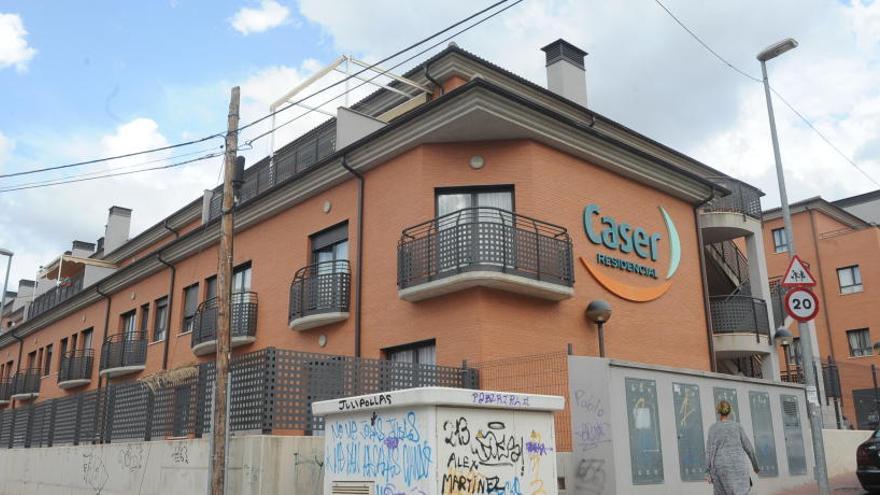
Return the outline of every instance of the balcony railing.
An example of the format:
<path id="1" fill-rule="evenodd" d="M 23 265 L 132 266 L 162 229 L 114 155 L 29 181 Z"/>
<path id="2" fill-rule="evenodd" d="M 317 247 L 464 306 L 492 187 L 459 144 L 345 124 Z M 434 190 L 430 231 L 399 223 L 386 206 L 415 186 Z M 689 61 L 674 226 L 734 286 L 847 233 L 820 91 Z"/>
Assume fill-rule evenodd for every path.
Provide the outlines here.
<path id="1" fill-rule="evenodd" d="M 0 377 L 0 403 L 6 403 L 10 401 L 13 389 L 12 381 L 11 377 Z"/>
<path id="2" fill-rule="evenodd" d="M 754 333 L 759 342 L 761 336 L 770 337 L 770 325 L 765 301 L 761 299 L 743 295 L 731 295 L 727 296 L 710 296 L 710 308 L 713 334 L 746 333 Z"/>
<path id="3" fill-rule="evenodd" d="M 146 360 L 147 341 L 145 332 L 120 333 L 110 336 L 105 339 L 101 350 L 100 367 L 101 372 L 113 375 L 114 372 L 125 371 L 133 372 L 143 368 Z"/>
<path id="4" fill-rule="evenodd" d="M 36 297 L 33 301 L 28 310 L 28 319 L 33 318 L 45 312 L 78 293 L 83 290 L 84 272 L 67 281 Z"/>
<path id="5" fill-rule="evenodd" d="M 35 397 L 39 394 L 41 378 L 41 370 L 38 368 L 30 368 L 32 369 L 21 370 L 12 377 L 12 398 L 27 399 Z"/>
<path id="6" fill-rule="evenodd" d="M 760 191 L 757 189 L 734 179 L 728 178 L 710 178 L 713 182 L 731 191 L 729 195 L 714 199 L 702 208 L 702 212 L 728 212 L 744 214 L 759 220 L 762 220 L 762 211 L 760 201 Z"/>
<path id="7" fill-rule="evenodd" d="M 294 328 L 306 328 L 297 326 L 297 322 L 304 322 L 304 318 L 319 315 L 328 315 L 333 314 L 346 316 L 349 310 L 351 277 L 350 265 L 347 260 L 337 260 L 318 263 L 301 268 L 295 274 L 290 290 L 290 302 L 289 321 Z M 345 318 L 340 317 L 333 320 L 340 321 Z M 319 324 L 331 323 L 327 321 Z"/>
<path id="8" fill-rule="evenodd" d="M 58 383 L 63 389 L 65 384 L 72 386 L 82 385 L 86 383 L 91 379 L 94 357 L 94 351 L 91 349 L 80 349 L 66 352 L 61 359 L 60 368 L 58 376 Z"/>
<path id="9" fill-rule="evenodd" d="M 258 301 L 256 292 L 237 292 L 232 294 L 231 305 L 231 332 L 232 344 L 235 345 L 237 339 L 239 344 L 253 341 L 257 327 L 257 317 Z M 195 350 L 205 348 L 206 352 L 213 349 L 217 339 L 218 311 L 217 298 L 211 298 L 199 305 L 195 314 L 193 328 L 191 336 L 191 347 Z M 208 349 L 202 344 L 212 344 Z"/>
<path id="10" fill-rule="evenodd" d="M 565 228 L 497 208 L 481 207 L 460 210 L 422 223 L 404 230 L 398 246 L 398 288 L 403 289 L 469 271 L 495 271 L 568 287 L 573 286 L 572 245 L 568 232 Z"/>

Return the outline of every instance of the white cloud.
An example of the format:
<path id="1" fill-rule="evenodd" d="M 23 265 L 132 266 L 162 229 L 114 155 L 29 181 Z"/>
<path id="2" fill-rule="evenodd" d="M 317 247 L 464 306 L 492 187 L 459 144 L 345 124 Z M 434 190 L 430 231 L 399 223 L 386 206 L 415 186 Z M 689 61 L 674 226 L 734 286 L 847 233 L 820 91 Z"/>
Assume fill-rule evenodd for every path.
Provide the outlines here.
<path id="1" fill-rule="evenodd" d="M 27 70 L 27 64 L 37 52 L 37 50 L 29 46 L 25 38 L 28 33 L 25 29 L 21 17 L 17 14 L 8 14 L 0 13 L 0 69 L 14 66 L 17 71 L 21 72 Z"/>
<path id="2" fill-rule="evenodd" d="M 263 32 L 282 25 L 288 22 L 290 14 L 290 9 L 274 0 L 261 0 L 258 8 L 244 7 L 237 11 L 230 21 L 234 29 L 244 35 Z"/>

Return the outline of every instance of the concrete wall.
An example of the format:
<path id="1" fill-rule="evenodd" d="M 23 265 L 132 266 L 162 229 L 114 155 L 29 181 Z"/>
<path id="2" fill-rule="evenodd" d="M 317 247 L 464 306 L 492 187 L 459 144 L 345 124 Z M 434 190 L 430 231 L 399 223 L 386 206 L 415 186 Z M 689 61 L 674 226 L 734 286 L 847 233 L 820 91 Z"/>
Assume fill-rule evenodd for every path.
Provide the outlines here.
<path id="1" fill-rule="evenodd" d="M 189 439 L 97 445 L 5 450 L 0 451 L 0 495 L 78 495 L 82 494 L 123 495 L 139 494 L 148 495 L 195 494 L 208 493 L 209 439 Z M 323 479 L 323 437 L 261 436 L 243 436 L 231 439 L 228 478 L 228 493 L 253 495 L 286 493 L 312 495 L 320 492 Z"/>
<path id="2" fill-rule="evenodd" d="M 824 429 L 823 436 L 829 477 L 847 473 L 854 473 L 856 470 L 856 450 L 859 445 L 871 436 L 872 432 L 853 430 L 844 430 Z"/>

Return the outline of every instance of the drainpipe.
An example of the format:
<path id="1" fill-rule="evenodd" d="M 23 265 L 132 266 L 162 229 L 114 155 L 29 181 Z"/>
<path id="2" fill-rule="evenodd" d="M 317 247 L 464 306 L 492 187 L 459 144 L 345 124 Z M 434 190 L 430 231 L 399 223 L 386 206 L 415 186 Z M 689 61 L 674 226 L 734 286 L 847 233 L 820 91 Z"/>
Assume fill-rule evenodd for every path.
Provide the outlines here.
<path id="1" fill-rule="evenodd" d="M 171 270 L 171 274 L 169 283 L 167 311 L 167 319 L 165 332 L 165 341 L 163 351 L 163 360 L 162 369 L 165 370 L 167 369 L 169 351 L 170 335 L 171 330 L 170 325 L 174 299 L 174 288 L 176 276 L 176 267 L 165 261 L 162 257 L 163 252 L 161 250 L 157 256 L 157 260 Z M 173 233 L 175 240 L 179 238 L 179 231 L 168 226 L 167 217 L 163 222 L 163 227 Z"/>
<path id="2" fill-rule="evenodd" d="M 708 289 L 707 273 L 705 255 L 705 247 L 702 232 L 702 228 L 700 208 L 702 207 L 714 198 L 714 190 L 712 195 L 697 206 L 694 211 L 697 237 L 699 247 L 698 252 L 703 295 L 705 319 L 707 331 L 707 336 L 708 348 L 710 356 L 710 369 L 713 373 L 717 371 L 717 364 L 714 346 L 714 338 L 710 303 Z"/>
<path id="3" fill-rule="evenodd" d="M 443 86 L 435 79 L 430 75 L 430 68 L 429 64 L 425 64 L 425 75 L 426 79 L 436 86 L 440 92 L 440 96 L 443 96 L 445 93 Z"/>
<path id="4" fill-rule="evenodd" d="M 355 310 L 355 330 L 354 357 L 361 357 L 361 307 L 363 252 L 363 237 L 364 193 L 365 179 L 363 175 L 349 166 L 347 162 L 346 156 L 342 156 L 342 166 L 359 181 L 357 203 L 357 242 L 356 265 Z"/>
<path id="5" fill-rule="evenodd" d="M 22 357 L 23 349 L 23 339 L 15 334 L 14 329 L 11 333 L 11 336 L 19 342 L 19 347 L 18 358 L 16 364 L 16 375 L 20 370 L 20 365 Z M 15 409 L 15 401 L 10 401 L 10 409 Z"/>
<path id="6" fill-rule="evenodd" d="M 815 248 L 819 282 L 821 285 L 821 293 L 825 303 L 823 314 L 825 322 L 828 341 L 831 355 L 836 357 L 832 336 L 828 302 L 829 300 L 826 293 L 826 286 L 824 282 L 821 257 L 819 250 L 819 245 L 813 210 L 807 206 L 805 209 L 809 213 L 812 237 Z"/>
<path id="7" fill-rule="evenodd" d="M 103 347 L 105 343 L 108 331 L 111 303 L 111 296 L 101 291 L 100 284 L 96 284 L 95 287 L 97 293 L 106 299 L 107 302 L 105 312 L 103 335 L 101 341 L 101 355 L 103 352 Z M 100 412 L 99 407 L 102 401 L 97 399 L 95 402 L 94 426 L 93 430 L 98 443 L 104 443 L 104 432 L 98 432 L 99 416 Z M 97 398 L 100 399 L 100 393 L 103 381 L 104 383 L 103 376 L 100 372 L 100 363 L 99 366 L 99 370 L 97 390 L 99 394 Z M 109 386 L 109 376 L 104 384 L 105 388 Z M 99 364 L 100 362 L 100 355 L 99 357 Z"/>

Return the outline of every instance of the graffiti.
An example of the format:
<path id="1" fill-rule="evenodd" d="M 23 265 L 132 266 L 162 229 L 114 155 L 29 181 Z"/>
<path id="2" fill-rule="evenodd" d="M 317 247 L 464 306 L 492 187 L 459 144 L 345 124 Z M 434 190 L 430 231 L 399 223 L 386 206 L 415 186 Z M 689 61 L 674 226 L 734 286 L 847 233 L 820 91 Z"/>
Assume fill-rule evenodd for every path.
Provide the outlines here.
<path id="1" fill-rule="evenodd" d="M 144 465 L 144 461 L 145 453 L 143 445 L 136 443 L 127 444 L 119 453 L 117 460 L 122 468 L 132 472 L 142 469 Z"/>
<path id="2" fill-rule="evenodd" d="M 505 393 L 487 392 L 473 392 L 472 397 L 473 404 L 492 404 L 510 407 L 530 407 L 529 401 L 529 397 L 521 395 Z"/>
<path id="3" fill-rule="evenodd" d="M 393 484 L 389 484 L 382 486 L 380 486 L 378 492 L 377 490 L 377 495 L 427 495 L 427 492 L 417 487 L 412 488 L 408 491 L 400 490 Z"/>
<path id="4" fill-rule="evenodd" d="M 102 458 L 93 452 L 83 452 L 83 480 L 85 484 L 95 491 L 96 494 L 100 494 L 103 488 L 109 479 L 109 475 Z"/>
<path id="5" fill-rule="evenodd" d="M 242 468 L 242 481 L 252 486 L 258 486 L 260 481 L 261 475 L 262 470 L 260 466 L 254 466 L 247 464 L 243 464 L 241 470 Z"/>
<path id="6" fill-rule="evenodd" d="M 299 453 L 294 453 L 295 484 L 294 493 L 301 488 L 306 489 L 308 493 L 314 493 L 316 494 L 321 492 L 320 488 L 323 483 L 324 463 L 316 456 L 311 459 L 300 459 Z"/>
<path id="7" fill-rule="evenodd" d="M 542 440 L 542 435 L 538 432 L 531 430 L 530 439 L 526 444 L 529 455 L 529 473 L 531 477 L 529 484 L 530 495 L 547 495 L 547 491 L 545 488 L 545 483 L 542 477 L 541 468 L 542 456 L 546 455 L 547 448 Z"/>
<path id="8" fill-rule="evenodd" d="M 477 471 L 471 471 L 451 470 L 443 475 L 441 487 L 442 494 L 447 495 L 465 495 L 484 494 L 507 495 L 523 495 L 519 478 L 515 476 L 512 480 L 502 481 L 499 476 L 487 476 Z"/>
<path id="9" fill-rule="evenodd" d="M 433 448 L 419 426 L 419 419 L 415 412 L 411 411 L 401 415 L 384 416 L 375 414 L 370 418 L 359 421 L 347 420 L 327 424 L 328 437 L 325 447 L 325 465 L 328 473 L 374 478 L 393 493 L 411 494 L 418 487 L 420 481 L 428 479 L 432 472 Z"/>
<path id="10" fill-rule="evenodd" d="M 444 421 L 443 426 L 443 430 L 445 434 L 444 440 L 446 444 L 453 446 L 466 445 L 470 442 L 471 438 L 470 432 L 467 425 L 467 420 L 462 417 L 452 421 Z"/>
<path id="11" fill-rule="evenodd" d="M 526 444 L 526 452 L 529 454 L 533 454 L 541 456 L 547 455 L 548 453 L 553 451 L 553 448 L 547 446 L 545 443 L 536 441 L 527 441 Z"/>
<path id="12" fill-rule="evenodd" d="M 471 452 L 476 455 L 482 465 L 492 466 L 513 465 L 521 460 L 523 449 L 523 440 L 521 436 L 518 440 L 514 435 L 509 435 L 502 431 L 506 428 L 503 422 L 489 422 L 487 431 L 479 430 L 475 437 L 477 445 L 471 447 Z"/>
<path id="13" fill-rule="evenodd" d="M 392 404 L 392 398 L 390 394 L 378 394 L 375 395 L 352 399 L 344 399 L 338 401 L 338 410 L 353 410 Z"/>
<path id="14" fill-rule="evenodd" d="M 574 426 L 573 437 L 576 447 L 583 451 L 595 450 L 599 445 L 611 442 L 610 425 L 605 419 L 606 411 L 601 399 L 583 390 L 578 390 L 574 392 L 573 405 L 583 412 L 582 420 Z"/>
<path id="15" fill-rule="evenodd" d="M 576 468 L 574 477 L 575 483 L 575 492 L 587 495 L 598 495 L 602 494 L 606 484 L 605 461 L 601 459 L 582 459 Z"/>
<path id="16" fill-rule="evenodd" d="M 183 442 L 178 442 L 175 446 L 172 452 L 171 457 L 172 461 L 177 464 L 189 464 L 188 449 L 187 444 Z"/>

